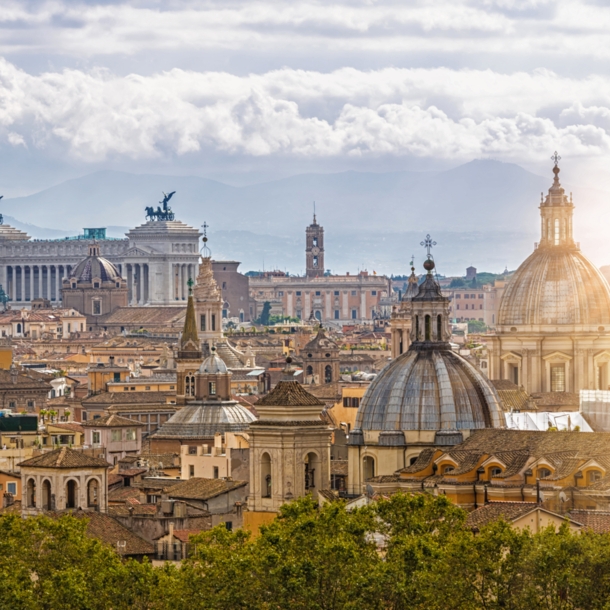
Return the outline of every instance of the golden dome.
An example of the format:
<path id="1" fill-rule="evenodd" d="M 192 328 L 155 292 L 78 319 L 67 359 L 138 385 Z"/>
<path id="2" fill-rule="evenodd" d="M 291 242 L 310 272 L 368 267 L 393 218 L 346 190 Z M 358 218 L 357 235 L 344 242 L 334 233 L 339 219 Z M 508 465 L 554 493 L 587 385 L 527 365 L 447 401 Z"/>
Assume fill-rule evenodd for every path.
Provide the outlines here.
<path id="1" fill-rule="evenodd" d="M 522 325 L 561 325 L 594 326 L 596 331 L 599 325 L 610 324 L 610 287 L 600 272 L 581 252 L 572 235 L 572 220 L 574 207 L 571 196 L 567 197 L 559 181 L 558 156 L 555 152 L 554 180 L 547 196 L 540 202 L 541 222 L 541 244 L 518 269 L 509 282 L 503 295 L 498 314 L 498 326 L 508 327 Z"/>
<path id="2" fill-rule="evenodd" d="M 520 266 L 509 282 L 502 298 L 498 316 L 498 326 L 537 325 L 593 325 L 596 331 L 599 325 L 610 325 L 610 288 L 606 280 L 595 266 L 575 247 L 565 249 L 553 247 L 546 248 L 540 247 Z"/>

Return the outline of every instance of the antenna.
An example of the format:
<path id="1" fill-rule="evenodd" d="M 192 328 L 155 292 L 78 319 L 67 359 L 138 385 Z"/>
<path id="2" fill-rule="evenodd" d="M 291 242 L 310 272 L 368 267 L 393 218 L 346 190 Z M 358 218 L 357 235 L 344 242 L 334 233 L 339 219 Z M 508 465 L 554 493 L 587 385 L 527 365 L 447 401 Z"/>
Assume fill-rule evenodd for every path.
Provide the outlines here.
<path id="1" fill-rule="evenodd" d="M 314 212 L 313 217 L 313 224 L 317 224 L 316 217 L 316 205 L 314 200 L 313 204 L 313 208 Z"/>

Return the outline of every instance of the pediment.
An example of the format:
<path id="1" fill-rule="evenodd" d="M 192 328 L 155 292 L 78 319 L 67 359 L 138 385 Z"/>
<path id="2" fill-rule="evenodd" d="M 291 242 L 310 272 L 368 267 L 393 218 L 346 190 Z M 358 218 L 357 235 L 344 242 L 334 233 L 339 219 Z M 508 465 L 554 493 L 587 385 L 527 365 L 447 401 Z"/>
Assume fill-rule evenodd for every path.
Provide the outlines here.
<path id="1" fill-rule="evenodd" d="M 155 250 L 151 248 L 144 248 L 139 246 L 137 247 L 132 247 L 125 251 L 122 255 L 124 258 L 135 257 L 140 257 L 155 253 Z"/>
<path id="2" fill-rule="evenodd" d="M 569 362 L 572 358 L 572 357 L 564 353 L 556 351 L 552 353 L 542 357 L 547 362 L 557 362 L 562 363 Z"/>
<path id="3" fill-rule="evenodd" d="M 596 365 L 604 363 L 610 362 L 610 352 L 606 350 L 599 353 L 594 356 L 594 361 Z"/>
<path id="4" fill-rule="evenodd" d="M 512 351 L 502 355 L 501 358 L 503 361 L 514 362 L 521 362 L 522 358 L 519 354 L 518 354 Z"/>

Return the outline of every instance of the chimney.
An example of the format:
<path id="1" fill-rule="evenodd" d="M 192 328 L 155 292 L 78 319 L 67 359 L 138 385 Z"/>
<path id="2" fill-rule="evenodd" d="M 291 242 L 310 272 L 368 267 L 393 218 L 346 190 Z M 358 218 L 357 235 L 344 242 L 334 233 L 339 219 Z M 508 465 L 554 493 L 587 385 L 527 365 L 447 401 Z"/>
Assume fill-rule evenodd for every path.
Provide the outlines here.
<path id="1" fill-rule="evenodd" d="M 115 357 L 114 356 L 110 356 L 109 359 L 109 365 L 110 367 L 114 367 L 114 361 Z"/>

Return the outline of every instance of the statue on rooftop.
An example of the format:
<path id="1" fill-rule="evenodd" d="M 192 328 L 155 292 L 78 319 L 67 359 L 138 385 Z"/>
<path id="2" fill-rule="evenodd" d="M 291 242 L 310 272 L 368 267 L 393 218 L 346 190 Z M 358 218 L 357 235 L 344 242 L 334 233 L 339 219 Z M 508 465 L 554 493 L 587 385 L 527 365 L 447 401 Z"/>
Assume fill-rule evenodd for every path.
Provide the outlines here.
<path id="1" fill-rule="evenodd" d="M 156 211 L 155 212 L 154 206 L 149 206 L 145 207 L 146 216 L 146 220 L 157 221 L 171 221 L 175 219 L 175 216 L 171 208 L 168 204 L 169 201 L 175 193 L 174 191 L 167 194 L 163 192 L 164 197 L 162 201 L 160 201 Z"/>

